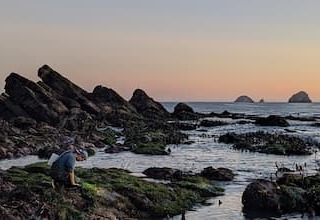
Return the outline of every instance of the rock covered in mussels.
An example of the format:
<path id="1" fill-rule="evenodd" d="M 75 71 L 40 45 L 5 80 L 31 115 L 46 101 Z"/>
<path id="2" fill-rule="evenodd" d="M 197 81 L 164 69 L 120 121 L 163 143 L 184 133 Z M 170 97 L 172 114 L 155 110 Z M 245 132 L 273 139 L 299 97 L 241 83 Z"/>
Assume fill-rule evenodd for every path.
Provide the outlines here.
<path id="1" fill-rule="evenodd" d="M 303 91 L 301 91 L 295 94 L 290 97 L 288 102 L 291 103 L 310 103 L 312 102 L 307 93 Z"/>

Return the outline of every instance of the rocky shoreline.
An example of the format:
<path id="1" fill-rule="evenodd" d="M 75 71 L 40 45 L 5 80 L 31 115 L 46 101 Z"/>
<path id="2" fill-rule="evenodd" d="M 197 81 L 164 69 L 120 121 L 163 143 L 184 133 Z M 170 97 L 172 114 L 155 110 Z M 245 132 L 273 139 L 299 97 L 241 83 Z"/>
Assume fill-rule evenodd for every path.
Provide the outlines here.
<path id="1" fill-rule="evenodd" d="M 22 168 L 18 167 L 13 167 L 6 171 L 0 171 L 0 191 L 1 195 L 0 202 L 0 213 L 3 219 L 17 219 L 38 218 L 61 219 L 95 219 L 99 218 L 108 219 L 125 219 L 158 218 L 182 214 L 193 207 L 196 203 L 203 203 L 210 197 L 222 195 L 224 190 L 219 186 L 198 174 L 194 174 L 190 172 L 184 174 L 182 171 L 165 168 L 155 168 L 145 171 L 149 177 L 160 173 L 173 174 L 169 177 L 168 175 L 158 175 L 158 179 L 170 179 L 167 183 L 159 183 L 149 182 L 137 177 L 130 175 L 129 171 L 118 169 L 103 169 L 95 168 L 89 169 L 77 168 L 75 172 L 80 180 L 81 187 L 75 188 L 65 188 L 53 189 L 51 186 L 51 179 L 49 175 L 49 166 L 45 163 L 35 163 Z M 218 174 L 220 178 L 227 173 L 212 174 L 210 179 L 214 179 Z M 233 175 L 232 171 L 228 171 L 228 176 Z"/>
<path id="2" fill-rule="evenodd" d="M 41 158 L 49 158 L 52 153 L 58 153 L 71 148 L 85 148 L 92 156 L 97 148 L 103 149 L 105 153 L 118 153 L 122 151 L 130 151 L 137 154 L 156 155 L 169 155 L 171 151 L 168 145 L 172 144 L 191 143 L 185 131 L 202 130 L 217 126 L 222 127 L 231 124 L 224 119 L 237 119 L 231 123 L 246 124 L 263 127 L 267 126 L 286 127 L 290 125 L 290 121 L 298 121 L 313 122 L 316 126 L 317 118 L 294 117 L 292 116 L 282 117 L 274 115 L 263 117 L 225 111 L 221 113 L 212 112 L 207 114 L 195 112 L 192 108 L 184 103 L 178 103 L 171 114 L 161 104 L 148 96 L 146 92 L 140 89 L 135 90 L 131 99 L 127 101 L 111 89 L 100 85 L 95 87 L 92 92 L 87 92 L 45 64 L 37 72 L 42 81 L 33 82 L 16 73 L 11 73 L 6 79 L 5 92 L 0 97 L 0 159 L 18 158 L 27 155 L 37 155 Z M 218 168 L 208 167 L 198 174 L 190 172 L 186 173 L 169 167 L 151 167 L 143 173 L 147 176 L 167 183 L 151 183 L 137 177 L 130 175 L 129 171 L 114 169 L 77 169 L 77 173 L 82 182 L 82 188 L 56 191 L 51 188 L 47 165 L 42 163 L 29 165 L 24 168 L 14 167 L 6 171 L 0 171 L 1 195 L 0 214 L 8 219 L 26 218 L 31 216 L 67 219 L 72 218 L 89 219 L 104 218 L 135 219 L 178 215 L 211 197 L 221 195 L 224 191 L 212 181 L 232 181 L 235 175 L 233 171 L 222 167 Z M 262 131 L 243 134 L 226 133 L 218 138 L 220 143 L 233 144 L 233 149 L 279 155 L 310 155 L 320 144 L 286 134 L 268 133 Z M 250 212 L 251 206 L 245 205 L 245 211 Z M 269 187 L 275 184 L 261 181 Z M 295 206 L 291 210 L 302 211 Z M 301 190 L 309 191 L 309 187 Z M 244 204 L 249 201 L 246 197 Z"/>

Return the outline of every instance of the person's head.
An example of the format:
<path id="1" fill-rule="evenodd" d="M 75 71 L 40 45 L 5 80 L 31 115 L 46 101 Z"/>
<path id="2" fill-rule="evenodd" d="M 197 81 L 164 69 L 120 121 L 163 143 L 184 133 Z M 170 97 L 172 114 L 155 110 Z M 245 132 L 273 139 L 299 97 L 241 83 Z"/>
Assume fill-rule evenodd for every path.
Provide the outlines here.
<path id="1" fill-rule="evenodd" d="M 76 156 L 76 160 L 78 161 L 82 161 L 87 159 L 88 155 L 87 151 L 83 149 L 77 149 L 76 151 L 75 149 Z"/>

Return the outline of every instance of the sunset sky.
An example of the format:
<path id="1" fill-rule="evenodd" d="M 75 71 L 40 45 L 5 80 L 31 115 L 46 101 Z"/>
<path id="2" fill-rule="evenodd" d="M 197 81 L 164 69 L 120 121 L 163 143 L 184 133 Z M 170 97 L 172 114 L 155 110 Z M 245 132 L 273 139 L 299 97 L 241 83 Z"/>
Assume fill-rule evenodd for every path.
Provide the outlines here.
<path id="1" fill-rule="evenodd" d="M 130 98 L 134 89 L 138 87 L 145 90 L 149 95 L 159 101 L 232 101 L 241 95 L 247 95 L 258 101 L 261 97 L 268 101 L 287 101 L 292 94 L 302 90 L 306 91 L 313 101 L 320 101 L 320 0 L 312 0 L 169 0 L 156 1 L 144 0 L 67 0 L 46 1 L 42 0 L 0 0 L 0 87 L 3 92 L 5 78 L 11 72 L 16 72 L 34 81 L 38 81 L 37 70 L 42 64 L 47 64 L 88 91 L 92 91 L 95 86 L 100 84 L 114 89 L 126 99 Z"/>

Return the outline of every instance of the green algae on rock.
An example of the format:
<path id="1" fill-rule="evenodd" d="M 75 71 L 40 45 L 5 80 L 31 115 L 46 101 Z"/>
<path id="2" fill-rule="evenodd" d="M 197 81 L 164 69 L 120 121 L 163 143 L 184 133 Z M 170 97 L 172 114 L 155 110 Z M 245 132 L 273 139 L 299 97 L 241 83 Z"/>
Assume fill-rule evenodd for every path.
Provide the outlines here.
<path id="1" fill-rule="evenodd" d="M 128 218 L 139 219 L 143 218 L 171 216 L 180 214 L 182 211 L 190 209 L 197 203 L 204 202 L 207 197 L 218 195 L 224 190 L 201 178 L 195 179 L 183 179 L 183 181 L 173 182 L 169 184 L 155 183 L 146 181 L 138 177 L 132 176 L 128 171 L 120 169 L 106 169 L 94 168 L 90 169 L 80 168 L 76 168 L 76 174 L 80 179 L 81 187 L 68 189 L 63 188 L 55 189 L 51 188 L 51 178 L 49 175 L 50 167 L 45 163 L 35 163 L 22 168 L 14 167 L 6 171 L 0 171 L 1 194 L 0 201 L 0 215 L 7 219 L 26 218 L 30 216 L 55 219 L 85 219 L 108 218 L 116 218 L 123 219 Z M 24 206 L 23 209 L 16 208 Z"/>

